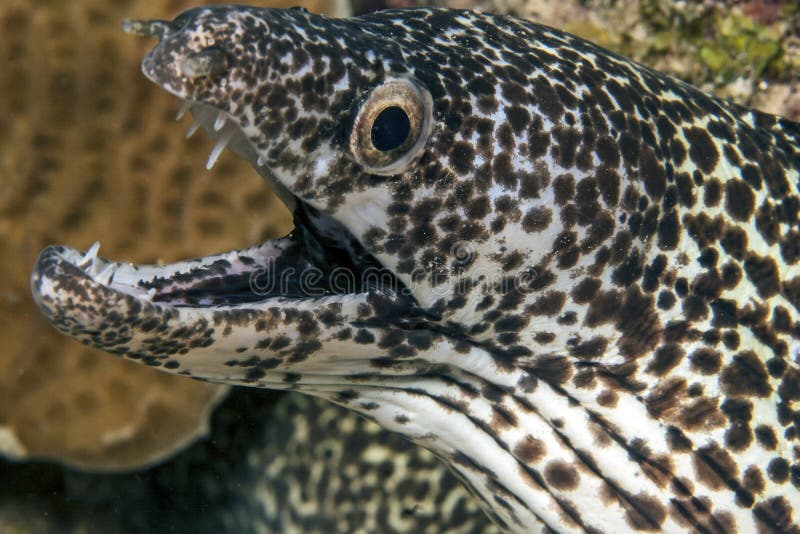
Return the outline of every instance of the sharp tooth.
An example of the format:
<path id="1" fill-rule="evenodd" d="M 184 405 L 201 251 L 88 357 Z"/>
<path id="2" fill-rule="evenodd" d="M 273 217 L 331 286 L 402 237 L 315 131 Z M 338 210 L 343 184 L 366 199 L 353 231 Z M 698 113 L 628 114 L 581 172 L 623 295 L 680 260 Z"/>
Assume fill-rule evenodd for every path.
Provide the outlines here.
<path id="1" fill-rule="evenodd" d="M 191 125 L 187 131 L 185 135 L 185 138 L 189 138 L 200 128 L 201 124 L 201 123 L 196 117 L 194 121 Z"/>
<path id="2" fill-rule="evenodd" d="M 227 121 L 227 118 L 225 112 L 219 112 L 219 113 L 214 123 L 213 127 L 214 131 L 220 131 L 225 125 Z"/>
<path id="3" fill-rule="evenodd" d="M 263 157 L 262 156 L 258 156 L 257 159 L 257 166 L 263 166 L 265 163 L 265 161 Z"/>
<path id="4" fill-rule="evenodd" d="M 91 260 L 97 257 L 98 252 L 100 247 L 100 241 L 95 241 L 90 247 L 87 251 L 84 256 L 83 261 Z"/>
<path id="5" fill-rule="evenodd" d="M 206 166 L 206 170 L 211 170 L 216 162 L 221 153 L 230 141 L 236 130 L 235 128 L 229 128 L 228 130 L 224 131 L 213 148 L 209 156 Z"/>
<path id="6" fill-rule="evenodd" d="M 151 288 L 148 292 L 141 296 L 145 299 L 152 302 L 153 299 L 156 294 L 156 290 L 155 288 Z"/>
<path id="7" fill-rule="evenodd" d="M 104 269 L 94 276 L 94 280 L 99 283 L 103 285 L 107 285 L 111 283 L 115 269 L 113 264 L 108 264 Z"/>
<path id="8" fill-rule="evenodd" d="M 100 242 L 96 240 L 86 252 L 80 262 L 78 266 L 83 269 L 94 263 L 93 262 L 96 257 L 100 247 Z"/>
<path id="9" fill-rule="evenodd" d="M 178 112 L 177 112 L 175 120 L 178 121 L 190 110 L 192 105 L 189 100 L 182 100 Z"/>

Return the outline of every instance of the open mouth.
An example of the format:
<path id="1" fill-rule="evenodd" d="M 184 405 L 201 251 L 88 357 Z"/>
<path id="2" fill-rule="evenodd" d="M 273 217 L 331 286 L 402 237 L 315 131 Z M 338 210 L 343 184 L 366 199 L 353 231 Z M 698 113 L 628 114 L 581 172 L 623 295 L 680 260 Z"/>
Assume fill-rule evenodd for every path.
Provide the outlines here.
<path id="1" fill-rule="evenodd" d="M 230 149 L 251 163 L 293 213 L 295 227 L 289 235 L 250 248 L 164 265 L 141 265 L 112 261 L 98 256 L 99 242 L 84 252 L 62 246 L 50 246 L 42 252 L 32 274 L 31 283 L 34 296 L 40 307 L 51 318 L 59 315 L 57 293 L 64 288 L 74 289 L 80 285 L 101 286 L 108 291 L 160 306 L 201 308 L 240 307 L 314 299 L 363 298 L 371 291 L 398 297 L 403 291 L 402 283 L 371 254 L 337 221 L 295 197 L 271 175 L 232 116 L 209 105 L 183 100 L 178 115 L 179 120 L 188 111 L 195 119 L 186 136 L 201 128 L 216 140 L 206 166 L 210 171 L 223 149 Z"/>

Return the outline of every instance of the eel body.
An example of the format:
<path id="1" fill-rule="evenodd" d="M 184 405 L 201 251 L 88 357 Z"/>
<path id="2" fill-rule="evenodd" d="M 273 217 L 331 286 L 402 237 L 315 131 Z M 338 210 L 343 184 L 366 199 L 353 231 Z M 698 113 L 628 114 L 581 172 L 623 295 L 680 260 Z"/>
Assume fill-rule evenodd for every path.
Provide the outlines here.
<path id="1" fill-rule="evenodd" d="M 286 237 L 247 249 L 159 267 L 119 263 L 61 246 L 46 248 L 34 269 L 30 286 L 40 309 L 57 328 L 85 343 L 169 371 L 214 381 L 303 392 L 341 404 L 435 452 L 457 473 L 499 527 L 513 532 L 799 532 L 800 476 L 800 124 L 730 104 L 568 34 L 509 17 L 441 9 L 398 10 L 339 20 L 294 11 L 222 6 L 189 10 L 172 21 L 129 21 L 127 30 L 160 39 L 143 63 L 144 75 L 176 96 L 217 143 L 208 167 L 225 146 L 249 160 L 294 214 L 296 229 Z"/>

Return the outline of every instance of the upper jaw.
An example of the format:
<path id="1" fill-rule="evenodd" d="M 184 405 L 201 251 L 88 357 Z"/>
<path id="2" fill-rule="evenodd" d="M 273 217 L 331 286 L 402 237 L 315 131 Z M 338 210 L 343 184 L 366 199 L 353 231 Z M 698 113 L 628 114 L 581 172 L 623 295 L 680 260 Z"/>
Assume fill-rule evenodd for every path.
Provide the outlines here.
<path id="1" fill-rule="evenodd" d="M 141 70 L 145 77 L 180 100 L 181 104 L 178 119 L 189 112 L 195 118 L 187 133 L 187 137 L 202 128 L 216 142 L 205 167 L 210 170 L 223 150 L 227 148 L 251 164 L 290 211 L 294 210 L 296 198 L 275 176 L 266 164 L 260 152 L 254 148 L 254 141 L 262 134 L 254 125 L 257 119 L 244 108 L 238 108 L 229 96 L 232 91 L 243 90 L 236 81 L 227 79 L 228 62 L 231 52 L 224 50 L 221 43 L 216 42 L 220 38 L 211 27 L 206 28 L 202 23 L 204 17 L 218 11 L 223 13 L 227 10 L 223 7 L 191 9 L 174 21 L 139 21 L 125 20 L 122 28 L 131 33 L 159 37 L 159 43 L 146 55 L 141 64 Z M 182 16 L 192 28 L 189 32 L 179 21 Z"/>

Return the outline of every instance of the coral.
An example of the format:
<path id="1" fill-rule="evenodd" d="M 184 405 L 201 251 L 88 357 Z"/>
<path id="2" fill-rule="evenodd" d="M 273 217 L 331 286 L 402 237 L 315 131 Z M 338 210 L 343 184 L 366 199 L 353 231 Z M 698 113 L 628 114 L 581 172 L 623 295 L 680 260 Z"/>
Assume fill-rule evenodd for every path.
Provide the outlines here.
<path id="1" fill-rule="evenodd" d="M 800 59 L 797 29 L 800 24 L 800 4 L 776 0 L 753 0 L 746 2 L 707 0 L 700 2 L 644 0 L 442 0 L 438 4 L 454 7 L 473 7 L 497 12 L 510 13 L 562 29 L 588 39 L 659 70 L 676 76 L 715 94 L 742 104 L 757 105 L 763 100 L 757 97 L 770 84 L 796 79 L 800 76 Z M 792 110 L 782 108 L 771 111 L 790 116 Z"/>
<path id="2" fill-rule="evenodd" d="M 0 57 L 3 61 L 0 85 L 0 265 L 0 451 L 15 457 L 45 457 L 89 469 L 122 469 L 157 461 L 205 430 L 208 412 L 223 391 L 222 387 L 171 376 L 86 349 L 56 332 L 40 317 L 29 296 L 27 277 L 39 251 L 48 244 L 63 243 L 86 248 L 96 239 L 102 241 L 101 255 L 138 262 L 175 260 L 248 245 L 290 229 L 289 215 L 248 165 L 226 152 L 211 173 L 203 170 L 212 142 L 200 134 L 187 141 L 182 137 L 190 119 L 174 123 L 177 101 L 146 80 L 139 71 L 140 60 L 153 43 L 120 32 L 123 17 L 168 18 L 197 1 L 179 0 L 80 1 L 6 0 L 0 4 Z M 343 14 L 344 2 L 315 0 L 306 4 L 309 9 Z"/>
<path id="3" fill-rule="evenodd" d="M 779 114 L 796 121 L 800 121 L 800 82 L 790 82 L 788 83 L 781 83 L 767 84 L 755 95 L 753 104 L 758 108 L 772 114 Z"/>

